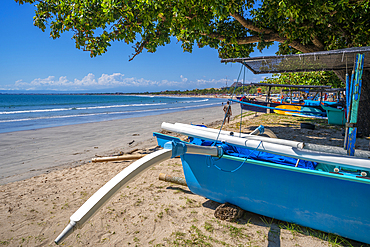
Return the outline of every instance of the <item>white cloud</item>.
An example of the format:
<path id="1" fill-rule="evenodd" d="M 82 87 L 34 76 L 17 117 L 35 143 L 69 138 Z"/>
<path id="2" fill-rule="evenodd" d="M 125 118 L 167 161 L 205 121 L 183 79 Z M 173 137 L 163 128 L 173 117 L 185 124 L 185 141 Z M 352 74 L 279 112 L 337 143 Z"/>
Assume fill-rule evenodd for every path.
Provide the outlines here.
<path id="1" fill-rule="evenodd" d="M 183 77 L 183 75 L 180 76 L 180 77 L 182 81 L 183 82 L 187 82 L 189 80 L 187 78 Z"/>
<path id="2" fill-rule="evenodd" d="M 54 76 L 50 76 L 46 78 L 37 78 L 28 83 L 22 80 L 17 81 L 12 85 L 5 86 L 4 90 L 44 90 L 67 91 L 105 90 L 114 89 L 124 90 L 127 89 L 133 91 L 157 91 L 169 89 L 177 89 L 181 90 L 188 89 L 197 88 L 220 87 L 225 86 L 225 79 L 199 79 L 192 81 L 182 75 L 180 75 L 179 81 L 163 80 L 158 81 L 152 80 L 148 80 L 143 78 L 125 77 L 125 75 L 120 73 L 107 74 L 103 74 L 98 78 L 92 73 L 90 73 L 81 79 L 68 80 L 66 76 L 62 76 L 58 78 Z"/>
<path id="3" fill-rule="evenodd" d="M 96 80 L 95 79 L 95 75 L 91 73 L 88 74 L 88 75 L 83 78 L 81 79 L 83 80 L 74 79 L 74 80 L 73 84 L 71 81 L 70 85 L 76 86 L 83 87 L 97 86 L 98 84 Z"/>
<path id="4" fill-rule="evenodd" d="M 14 85 L 17 89 L 22 89 L 31 90 L 36 89 L 40 87 L 46 87 L 55 86 L 59 86 L 68 84 L 68 81 L 66 77 L 64 76 L 61 77 L 57 80 L 56 81 L 54 76 L 50 76 L 44 79 L 39 78 L 35 79 L 31 82 L 30 83 L 24 82 L 21 80 L 16 81 Z"/>

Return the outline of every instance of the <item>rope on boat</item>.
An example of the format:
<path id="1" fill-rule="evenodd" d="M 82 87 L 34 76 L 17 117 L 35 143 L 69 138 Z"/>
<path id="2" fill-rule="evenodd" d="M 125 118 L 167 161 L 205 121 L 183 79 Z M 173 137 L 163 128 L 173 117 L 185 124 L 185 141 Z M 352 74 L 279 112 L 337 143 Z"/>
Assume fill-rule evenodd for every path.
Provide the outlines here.
<path id="1" fill-rule="evenodd" d="M 239 126 L 240 124 L 239 129 L 239 137 L 241 137 L 242 129 L 241 130 L 242 125 L 243 109 L 244 108 L 240 107 L 241 111 L 240 123 Z M 242 90 L 243 92 L 243 96 L 245 92 L 244 91 L 245 75 L 245 65 L 244 67 L 243 81 L 242 86 L 243 90 Z"/>
<path id="2" fill-rule="evenodd" d="M 239 166 L 233 170 L 229 171 L 223 169 L 219 167 L 215 164 L 213 163 L 215 162 L 212 162 L 213 166 L 217 168 L 219 170 L 224 172 L 228 172 L 232 173 L 235 172 L 241 168 L 249 158 L 259 147 L 263 142 L 264 141 L 260 141 L 260 142 L 256 148 L 251 152 L 249 154 Z M 214 161 L 213 158 L 214 157 L 211 157 L 212 161 Z M 249 140 L 244 141 L 246 142 Z"/>
<path id="3" fill-rule="evenodd" d="M 229 111 L 230 106 L 231 108 L 231 104 L 229 104 L 229 106 L 226 112 L 222 123 L 220 128 L 216 139 L 213 144 L 215 146 L 220 136 L 221 132 L 226 120 L 227 114 Z M 241 68 L 237 79 L 237 83 L 239 80 L 242 72 L 243 70 L 243 79 L 242 83 L 243 89 L 243 93 L 244 95 L 244 90 L 245 74 L 245 70 L 246 72 L 245 66 L 241 65 Z M 242 132 L 241 130 L 242 122 L 243 110 L 241 106 L 241 114 L 239 130 L 239 136 L 240 138 Z M 277 137 L 271 130 L 267 130 L 266 128 L 267 133 L 265 134 L 272 138 L 277 138 Z M 235 94 L 236 87 L 234 87 L 234 90 L 232 96 L 231 94 L 231 99 L 230 99 L 227 101 L 241 103 L 240 101 L 233 100 L 233 98 Z M 238 167 L 237 169 L 239 169 Z M 257 134 L 258 136 L 258 133 Z"/>
<path id="4" fill-rule="evenodd" d="M 221 132 L 224 124 L 226 120 L 227 114 L 229 111 L 230 106 L 231 108 L 231 104 L 229 104 L 229 106 L 226 112 L 225 111 L 225 115 L 222 123 L 218 134 L 216 139 L 214 143 L 215 146 L 217 142 Z M 238 82 L 243 68 L 243 65 L 241 65 L 241 69 L 238 76 L 237 80 Z M 236 86 L 235 88 L 234 86 L 234 90 L 233 93 L 231 97 L 232 98 L 227 101 L 231 101 L 234 99 L 232 99 L 235 93 Z"/>

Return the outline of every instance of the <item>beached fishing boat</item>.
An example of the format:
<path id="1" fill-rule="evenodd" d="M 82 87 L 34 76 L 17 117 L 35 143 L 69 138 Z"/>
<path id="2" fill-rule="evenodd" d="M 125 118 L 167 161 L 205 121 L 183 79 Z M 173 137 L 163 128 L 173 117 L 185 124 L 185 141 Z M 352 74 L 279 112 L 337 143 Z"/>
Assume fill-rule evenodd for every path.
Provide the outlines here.
<path id="1" fill-rule="evenodd" d="M 362 242 L 370 244 L 370 216 L 368 212 L 370 205 L 370 151 L 355 150 L 353 141 L 356 137 L 356 129 L 353 125 L 348 128 L 348 149 L 336 147 L 317 145 L 240 133 L 212 129 L 192 125 L 163 123 L 162 129 L 188 136 L 190 141 L 186 142 L 174 137 L 158 133 L 154 133 L 162 149 L 146 156 L 133 163 L 113 178 L 84 203 L 71 217 L 68 225 L 54 242 L 59 243 L 75 230 L 80 228 L 116 193 L 136 176 L 152 166 L 180 155 L 187 185 L 192 192 L 220 203 L 230 203 L 252 212 L 338 235 Z M 263 126 L 253 132 L 263 133 Z M 357 108 L 354 100 L 351 110 Z M 359 93 L 356 87 L 353 91 Z"/>
<path id="2" fill-rule="evenodd" d="M 326 118 L 326 111 L 322 108 L 321 103 L 325 103 L 321 100 L 324 91 L 330 89 L 330 86 L 308 85 L 297 85 L 279 84 L 257 83 L 252 83 L 246 85 L 251 86 L 262 86 L 268 88 L 265 100 L 258 100 L 255 98 L 247 97 L 243 96 L 238 98 L 240 105 L 243 110 L 265 113 L 276 113 L 284 115 L 294 115 L 310 117 L 321 118 Z M 304 90 L 306 93 L 313 89 L 317 92 L 315 96 L 320 92 L 320 96 L 318 101 L 300 99 L 297 101 L 293 101 L 292 93 L 291 88 L 295 90 Z M 284 97 L 280 94 L 281 100 L 276 99 L 274 100 L 270 98 L 271 87 L 289 88 L 289 93 Z"/>
<path id="3" fill-rule="evenodd" d="M 370 243 L 370 217 L 367 212 L 370 205 L 370 199 L 367 195 L 370 191 L 370 160 L 307 150 L 298 147 L 305 144 L 291 142 L 286 145 L 271 143 L 264 139 L 255 136 L 251 139 L 232 136 L 224 134 L 219 137 L 221 147 L 224 153 L 221 158 L 202 155 L 184 153 L 181 157 L 187 185 L 192 192 L 221 203 L 231 203 L 251 212 L 294 223 L 357 240 L 366 243 Z M 217 133 L 208 132 L 194 126 L 188 127 L 167 124 L 163 124 L 162 128 L 193 137 L 192 142 L 209 146 L 216 137 Z M 170 137 L 156 134 L 160 145 L 164 146 Z"/>
<path id="4" fill-rule="evenodd" d="M 244 100 L 245 99 L 239 100 L 233 100 L 229 100 L 236 103 L 240 103 L 242 109 L 250 111 L 266 113 L 275 113 L 283 115 L 292 115 L 296 116 L 314 118 L 327 119 L 327 113 L 321 105 L 317 106 L 308 106 L 301 104 L 284 104 L 276 103 L 272 102 L 272 103 L 258 101 Z"/>

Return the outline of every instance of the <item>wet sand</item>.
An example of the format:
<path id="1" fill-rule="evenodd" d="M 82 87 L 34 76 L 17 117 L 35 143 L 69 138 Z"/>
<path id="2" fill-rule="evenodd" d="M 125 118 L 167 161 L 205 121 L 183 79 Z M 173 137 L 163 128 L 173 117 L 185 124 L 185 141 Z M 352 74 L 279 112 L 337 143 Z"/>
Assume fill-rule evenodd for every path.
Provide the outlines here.
<path id="1" fill-rule="evenodd" d="M 160 131 L 161 122 L 174 122 L 178 121 L 186 123 L 207 123 L 223 119 L 223 114 L 222 107 L 216 107 L 173 113 L 151 116 L 110 121 L 65 126 L 33 130 L 4 133 L 0 134 L 0 155 L 1 159 L 0 166 L 0 184 L 8 183 L 25 179 L 57 169 L 84 164 L 96 156 L 106 156 L 116 152 L 127 152 L 135 148 L 142 148 L 155 145 L 155 141 L 153 137 L 152 133 L 156 131 Z"/>

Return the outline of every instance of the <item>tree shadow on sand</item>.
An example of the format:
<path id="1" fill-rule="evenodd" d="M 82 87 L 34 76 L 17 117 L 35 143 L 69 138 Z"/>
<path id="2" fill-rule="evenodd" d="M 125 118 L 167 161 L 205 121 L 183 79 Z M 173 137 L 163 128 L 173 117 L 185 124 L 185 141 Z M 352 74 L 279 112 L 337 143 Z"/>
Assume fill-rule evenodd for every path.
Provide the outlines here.
<path id="1" fill-rule="evenodd" d="M 333 234 L 324 232 L 292 223 L 275 219 L 243 210 L 243 216 L 234 222 L 240 225 L 246 225 L 251 224 L 257 226 L 268 228 L 267 241 L 269 247 L 281 247 L 281 231 L 286 230 L 290 231 L 293 237 L 301 234 L 307 236 L 309 236 L 323 240 L 334 246 L 348 246 L 355 247 L 366 246 L 370 247 L 369 245 L 349 239 Z M 211 200 L 208 200 L 202 204 L 202 206 L 210 209 L 214 210 L 222 204 Z"/>

